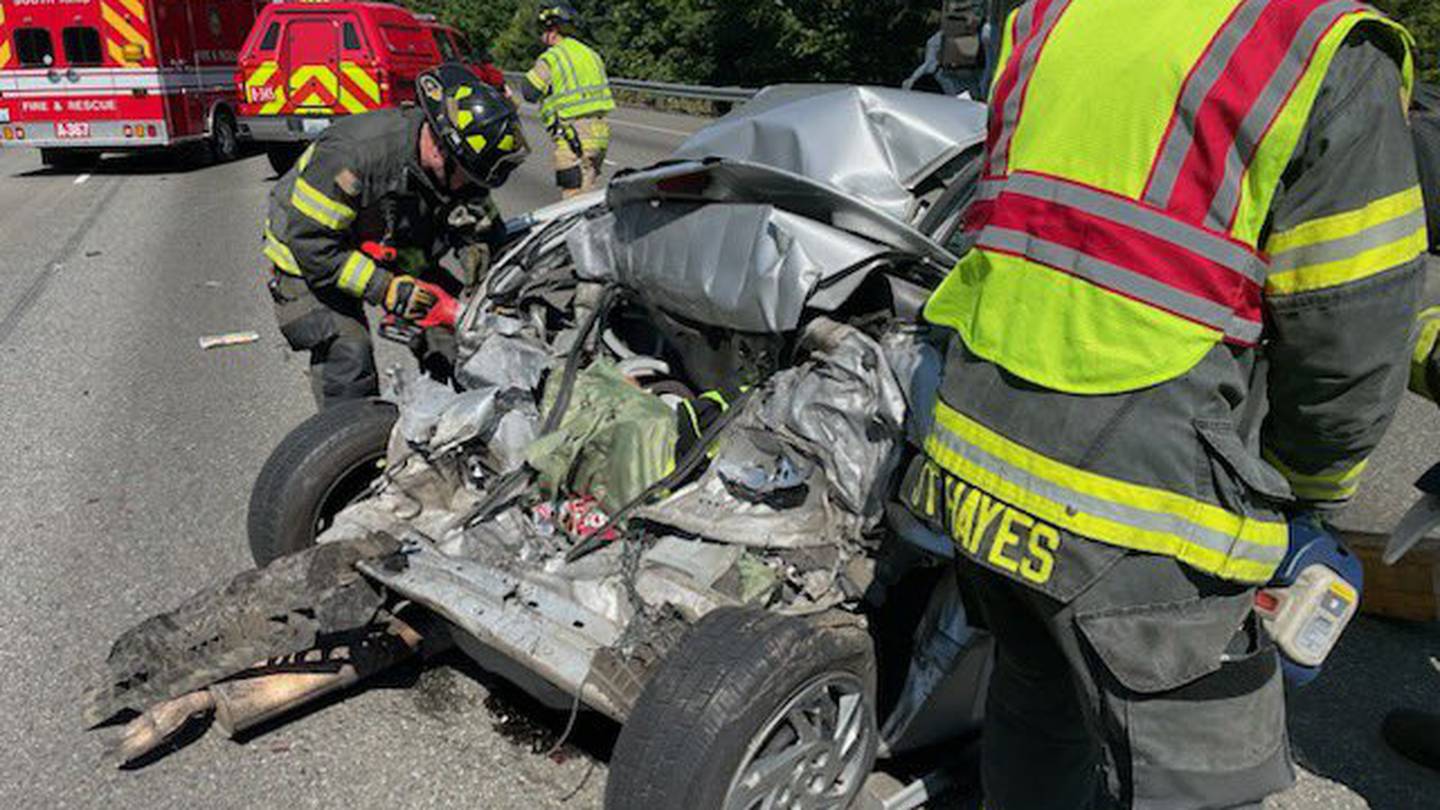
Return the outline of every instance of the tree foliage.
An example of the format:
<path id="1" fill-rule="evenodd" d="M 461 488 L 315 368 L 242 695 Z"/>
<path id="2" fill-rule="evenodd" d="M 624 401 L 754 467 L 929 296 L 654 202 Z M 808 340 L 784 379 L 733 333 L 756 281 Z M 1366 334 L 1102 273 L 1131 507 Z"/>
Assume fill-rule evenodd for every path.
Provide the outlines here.
<path id="1" fill-rule="evenodd" d="M 1423 79 L 1432 82 L 1440 82 L 1440 3 L 1435 0 L 1377 0 L 1376 5 L 1407 26 L 1417 39 L 1419 63 Z"/>
<path id="2" fill-rule="evenodd" d="M 612 75 L 702 84 L 759 86 L 781 82 L 849 82 L 897 84 L 920 62 L 925 41 L 938 27 L 940 0 L 574 0 L 585 22 L 580 36 L 603 52 Z M 465 32 L 474 41 L 487 44 L 501 67 L 525 69 L 541 51 L 535 20 L 536 0 L 400 0 L 419 10 L 431 12 Z M 1407 25 L 1418 39 L 1422 73 L 1429 81 L 1440 81 L 1440 0 L 1376 0 L 1376 4 Z"/>

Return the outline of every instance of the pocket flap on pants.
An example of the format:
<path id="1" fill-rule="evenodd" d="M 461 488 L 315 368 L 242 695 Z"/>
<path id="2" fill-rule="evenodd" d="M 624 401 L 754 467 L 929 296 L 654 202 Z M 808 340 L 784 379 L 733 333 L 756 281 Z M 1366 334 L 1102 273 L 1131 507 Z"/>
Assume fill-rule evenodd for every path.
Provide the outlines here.
<path id="1" fill-rule="evenodd" d="M 1126 688 L 1137 693 L 1152 694 L 1175 689 L 1218 670 L 1227 645 L 1240 629 L 1253 597 L 1247 592 L 1236 597 L 1198 598 L 1175 602 L 1135 606 L 1076 616 L 1076 625 L 1111 673 Z"/>

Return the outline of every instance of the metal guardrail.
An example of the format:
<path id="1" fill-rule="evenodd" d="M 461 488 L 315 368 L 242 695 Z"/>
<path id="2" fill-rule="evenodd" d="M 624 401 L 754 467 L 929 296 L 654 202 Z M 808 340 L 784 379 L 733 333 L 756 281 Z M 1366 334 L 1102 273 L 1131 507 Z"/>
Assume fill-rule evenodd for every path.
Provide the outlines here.
<path id="1" fill-rule="evenodd" d="M 714 87 L 621 78 L 611 78 L 608 83 L 615 89 L 666 97 L 682 98 L 709 101 L 737 103 L 747 101 L 759 92 L 758 89 L 734 86 L 726 87 Z M 517 71 L 503 71 L 507 80 L 514 81 L 523 79 L 524 73 Z"/>

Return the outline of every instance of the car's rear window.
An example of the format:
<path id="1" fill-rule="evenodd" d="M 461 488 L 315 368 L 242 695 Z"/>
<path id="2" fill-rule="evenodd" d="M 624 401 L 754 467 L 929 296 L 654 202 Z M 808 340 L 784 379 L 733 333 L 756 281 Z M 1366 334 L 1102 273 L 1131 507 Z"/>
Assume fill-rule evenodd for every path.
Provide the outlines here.
<path id="1" fill-rule="evenodd" d="M 278 43 L 280 32 L 280 25 L 278 21 L 272 21 L 266 30 L 257 49 L 262 52 L 269 52 L 274 50 Z"/>
<path id="2" fill-rule="evenodd" d="M 102 64 L 103 59 L 100 36 L 95 28 L 87 26 L 75 26 L 62 29 L 62 40 L 65 57 L 70 66 L 97 66 Z"/>
<path id="3" fill-rule="evenodd" d="M 54 52 L 50 31 L 42 28 L 16 28 L 13 34 L 16 57 L 21 66 L 30 67 L 45 66 L 53 62 Z"/>
<path id="4" fill-rule="evenodd" d="M 405 26 L 389 24 L 381 26 L 382 37 L 388 50 L 398 53 L 409 54 L 425 54 L 433 52 L 433 44 L 428 38 L 427 31 L 417 26 Z"/>

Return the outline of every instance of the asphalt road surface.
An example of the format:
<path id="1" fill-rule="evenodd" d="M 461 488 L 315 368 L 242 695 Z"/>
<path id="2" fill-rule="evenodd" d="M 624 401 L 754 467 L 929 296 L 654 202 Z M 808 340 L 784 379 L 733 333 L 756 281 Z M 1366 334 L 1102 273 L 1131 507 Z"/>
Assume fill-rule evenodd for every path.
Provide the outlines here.
<path id="1" fill-rule="evenodd" d="M 262 157 L 204 169 L 156 157 L 110 159 L 86 176 L 43 170 L 32 150 L 6 150 L 0 154 L 0 435 L 10 462 L 0 467 L 0 685 L 0 807 L 133 807 L 152 808 L 351 807 L 594 808 L 600 804 L 609 725 L 581 722 L 577 746 L 547 752 L 565 719 L 512 700 L 506 687 L 461 664 L 411 671 L 238 744 L 210 734 L 146 769 L 121 773 L 103 761 L 104 738 L 83 732 L 76 704 L 92 669 L 121 631 L 147 616 L 170 608 L 198 588 L 248 568 L 243 521 L 250 484 L 273 445 L 313 410 L 300 358 L 290 355 L 275 327 L 259 269 L 257 227 L 273 177 Z M 1440 777 L 1403 763 L 1380 746 L 1376 728 L 1385 710 L 1400 703 L 1440 706 L 1440 675 L 1427 660 L 1440 654 L 1436 628 L 1363 621 L 1349 633 L 1322 683 L 1294 696 L 1291 723 L 1298 754 L 1314 774 L 1269 806 L 1276 808 L 1435 807 Z M 702 121 L 628 109 L 617 116 L 611 160 L 618 166 L 643 165 L 662 157 Z M 1386 503 L 1405 504 L 1408 481 L 1438 445 L 1431 412 L 1411 404 L 1379 478 Z M 532 141 L 542 148 L 498 196 L 506 212 L 520 212 L 556 199 L 544 139 L 532 120 Z M 237 330 L 258 331 L 258 344 L 201 352 L 197 337 Z"/>

